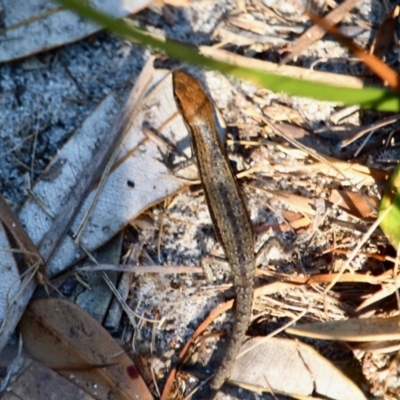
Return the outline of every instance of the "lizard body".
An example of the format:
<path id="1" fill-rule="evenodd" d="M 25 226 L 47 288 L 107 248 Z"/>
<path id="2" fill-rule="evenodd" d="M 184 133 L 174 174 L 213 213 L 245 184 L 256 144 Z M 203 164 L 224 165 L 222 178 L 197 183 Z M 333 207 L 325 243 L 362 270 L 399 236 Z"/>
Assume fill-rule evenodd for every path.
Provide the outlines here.
<path id="1" fill-rule="evenodd" d="M 236 298 L 235 304 L 236 308 L 235 321 L 224 356 L 210 385 L 213 390 L 218 391 L 229 375 L 242 344 L 250 321 L 253 301 L 253 286 L 255 271 L 255 262 L 253 233 L 250 218 L 235 177 L 232 171 L 223 145 L 218 135 L 214 119 L 212 104 L 198 81 L 182 70 L 175 70 L 173 74 L 173 86 L 175 102 L 191 136 L 192 146 L 208 207 L 217 236 L 223 247 L 227 259 L 231 267 Z"/>

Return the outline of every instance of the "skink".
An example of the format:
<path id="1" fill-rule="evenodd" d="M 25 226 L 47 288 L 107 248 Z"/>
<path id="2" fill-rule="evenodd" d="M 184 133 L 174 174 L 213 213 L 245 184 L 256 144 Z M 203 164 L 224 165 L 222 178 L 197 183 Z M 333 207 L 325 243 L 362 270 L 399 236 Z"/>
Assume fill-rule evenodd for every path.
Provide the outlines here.
<path id="1" fill-rule="evenodd" d="M 175 70 L 173 74 L 173 88 L 175 101 L 179 112 L 183 119 L 191 136 L 192 150 L 196 160 L 199 173 L 214 228 L 221 243 L 232 271 L 234 286 L 236 293 L 236 309 L 235 322 L 225 354 L 210 385 L 213 390 L 219 390 L 229 375 L 242 344 L 250 321 L 253 299 L 253 287 L 255 268 L 254 241 L 250 218 L 241 194 L 235 177 L 232 171 L 223 145 L 218 135 L 213 115 L 213 105 L 198 81 L 190 75 L 182 70 Z"/>

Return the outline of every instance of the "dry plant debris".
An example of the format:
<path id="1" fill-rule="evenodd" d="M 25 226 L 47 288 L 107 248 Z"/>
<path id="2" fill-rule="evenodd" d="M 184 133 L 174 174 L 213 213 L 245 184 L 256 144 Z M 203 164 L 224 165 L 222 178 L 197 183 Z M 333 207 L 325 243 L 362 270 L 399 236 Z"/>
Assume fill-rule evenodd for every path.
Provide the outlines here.
<path id="1" fill-rule="evenodd" d="M 1 28 L 0 33 L 0 62 L 8 62 L 35 54 L 80 40 L 97 32 L 102 28 L 98 26 L 84 21 L 78 16 L 54 3 L 50 3 L 44 0 L 33 0 L 27 8 L 25 1 L 15 0 L 2 0 L 0 19 Z M 95 0 L 92 5 L 100 8 L 117 18 L 122 18 L 139 11 L 149 5 L 150 0 L 137 0 L 120 4 L 113 1 Z"/>
<path id="2" fill-rule="evenodd" d="M 139 399 L 149 400 L 153 398 L 146 385 L 129 357 L 105 330 L 91 317 L 77 306 L 65 300 L 55 299 L 45 299 L 32 302 L 26 311 L 19 325 L 19 331 L 24 339 L 25 345 L 31 356 L 42 364 L 58 371 L 61 376 L 95 398 L 103 399 L 112 397 L 123 399 Z"/>
<path id="3" fill-rule="evenodd" d="M 281 388 L 286 376 L 299 377 L 308 372 L 308 388 L 291 387 L 291 394 L 310 396 L 317 394 L 339 399 L 377 397 L 396 399 L 399 385 L 398 349 L 396 326 L 399 316 L 398 292 L 399 282 L 396 254 L 376 224 L 376 206 L 393 165 L 399 158 L 395 133 L 398 128 L 398 117 L 354 110 L 335 120 L 338 106 L 272 93 L 207 72 L 198 75 L 207 86 L 227 124 L 229 153 L 235 160 L 257 234 L 258 246 L 267 236 L 278 235 L 297 250 L 298 261 L 279 260 L 258 270 L 253 317 L 248 346 L 258 345 L 238 361 L 231 382 L 252 391 L 270 391 L 278 397 L 289 393 Z M 78 162 L 84 172 L 99 155 L 95 144 L 87 154 L 82 143 L 82 131 L 70 132 L 70 140 L 58 152 L 41 176 L 35 173 L 35 148 L 39 135 L 22 137 L 26 147 L 30 143 L 33 157 L 27 160 L 10 139 L 2 152 L 19 156 L 34 180 L 29 200 L 19 214 L 26 230 L 52 271 L 59 273 L 86 252 L 90 254 L 119 231 L 124 229 L 125 241 L 120 264 L 100 264 L 92 270 L 114 269 L 128 274 L 119 299 L 129 318 L 129 325 L 122 322 L 119 336 L 124 345 L 132 343 L 136 353 L 142 354 L 134 361 L 152 392 L 158 396 L 180 398 L 195 386 L 188 374 L 188 364 L 197 364 L 193 376 L 203 377 L 212 344 L 224 349 L 215 339 L 215 330 L 229 330 L 230 315 L 220 316 L 232 306 L 229 281 L 222 271 L 214 283 L 207 283 L 199 267 L 201 254 L 222 254 L 215 237 L 201 191 L 189 191 L 187 181 L 177 180 L 165 166 L 163 155 L 178 147 L 176 158 L 184 159 L 189 147 L 184 127 L 175 117 L 167 70 L 155 71 L 147 64 L 140 82 L 156 88 L 154 93 L 142 87 L 142 96 L 130 130 L 118 154 L 114 155 L 103 180 L 98 176 L 89 185 L 105 185 L 81 233 L 75 241 L 65 233 L 78 232 L 80 224 L 77 219 L 56 231 L 57 247 L 51 247 L 48 238 L 54 234 L 53 218 L 63 214 L 61 205 L 81 176 L 74 167 Z M 311 77 L 316 80 L 356 87 L 372 82 L 381 84 L 365 73 L 364 66 L 329 36 L 314 36 L 307 46 L 291 45 L 293 65 L 278 65 L 284 52 L 305 30 L 306 17 L 298 12 L 298 2 L 227 2 L 223 6 L 213 2 L 175 2 L 158 3 L 140 15 L 140 24 L 156 33 L 200 44 L 202 53 L 239 64 L 277 71 L 283 75 Z M 391 41 L 398 10 L 392 2 L 373 4 L 346 0 L 341 3 L 327 2 L 328 23 L 342 21 L 344 33 L 355 36 L 359 47 L 369 51 L 369 37 L 376 35 L 373 54 L 398 67 L 392 47 L 381 45 Z M 352 353 L 339 344 L 332 347 L 328 341 L 306 341 L 319 348 L 309 356 L 322 369 L 335 375 L 335 387 L 343 389 L 341 393 L 329 391 L 319 379 L 304 355 L 306 346 L 288 338 L 288 332 L 300 332 L 302 321 L 312 323 L 303 329 L 308 336 L 342 341 L 357 340 Z M 91 120 L 112 123 L 112 117 L 121 106 L 117 85 L 103 102 L 96 101 L 80 120 L 83 130 Z M 87 364 L 96 365 L 96 373 L 108 375 L 109 361 L 90 360 L 85 356 L 79 363 L 91 380 L 93 376 Z M 11 238 L 1 230 L 3 247 L 27 250 L 19 236 Z M 79 212 L 76 204 L 69 206 L 81 221 L 95 193 L 78 197 L 86 205 Z M 336 362 L 361 373 L 349 379 L 333 366 Z M 265 362 L 278 359 L 284 363 L 275 376 L 263 374 L 263 367 L 271 374 L 273 368 Z M 91 266 L 78 266 L 72 272 L 82 284 L 87 284 L 83 275 Z M 85 87 L 85 79 L 79 80 L 79 67 L 67 69 L 79 86 Z M 8 335 L 0 336 L 0 345 L 5 345 L 17 321 L 16 317 L 9 322 Z M 5 299 L 13 293 L 13 275 L 2 289 Z M 55 50 L 52 60 L 55 70 L 65 50 Z M 79 392 L 64 381 L 65 392 L 77 397 Z M 184 15 L 191 23 L 182 30 L 174 29 L 182 23 Z M 290 370 L 291 359 L 284 354 L 301 355 Z M 374 136 L 370 135 L 361 146 L 359 138 L 375 129 Z M 28 371 L 29 360 L 21 359 L 21 371 Z M 238 390 L 227 388 L 230 398 L 238 398 Z M 104 332 L 98 325 L 93 334 L 98 340 Z M 277 333 L 287 338 L 261 341 Z M 29 300 L 28 295 L 19 299 L 22 310 Z M 101 380 L 111 380 L 117 387 L 118 378 L 102 376 Z M 83 342 L 68 343 L 75 352 Z M 93 46 L 89 40 L 82 51 L 90 52 Z M 281 332 L 300 318 L 297 327 Z M 128 297 L 126 287 L 130 282 L 132 291 Z M 31 284 L 26 287 L 32 293 L 36 285 Z M 0 303 L 7 312 L 7 300 Z M 319 128 L 324 128 L 324 134 L 316 134 Z M 1 220 L 7 226 L 4 211 Z M 46 68 L 40 63 L 33 68 Z M 256 369 L 261 375 L 251 376 Z M 51 351 L 44 343 L 44 352 Z M 10 198 L 16 204 L 22 200 Z"/>

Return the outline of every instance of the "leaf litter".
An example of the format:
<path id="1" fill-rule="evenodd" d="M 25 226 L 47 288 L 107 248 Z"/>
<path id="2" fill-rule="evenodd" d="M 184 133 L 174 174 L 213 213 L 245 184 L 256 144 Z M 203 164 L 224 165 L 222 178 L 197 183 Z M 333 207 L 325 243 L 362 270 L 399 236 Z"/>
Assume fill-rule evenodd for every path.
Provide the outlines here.
<path id="1" fill-rule="evenodd" d="M 375 146 L 363 150 L 357 159 L 335 159 L 320 155 L 319 149 L 313 148 L 312 128 L 330 117 L 323 114 L 335 112 L 335 107 L 267 93 L 243 83 L 237 86 L 208 72 L 203 78 L 208 85 L 212 95 L 222 94 L 216 101 L 228 123 L 228 127 L 239 127 L 237 132 L 230 130 L 230 135 L 236 139 L 230 148 L 241 145 L 244 160 L 237 156 L 238 164 L 242 163 L 242 169 L 255 168 L 257 173 L 243 178 L 245 194 L 248 200 L 256 230 L 266 236 L 279 233 L 290 244 L 295 236 L 301 238 L 296 243 L 300 251 L 302 264 L 309 276 L 303 276 L 297 266 L 287 263 L 280 266 L 271 265 L 259 282 L 263 297 L 256 297 L 253 331 L 258 335 L 279 326 L 279 319 L 291 320 L 304 313 L 304 321 L 337 321 L 360 315 L 360 306 L 370 294 L 379 296 L 380 304 L 368 309 L 368 317 L 379 317 L 384 335 L 384 318 L 397 318 L 398 308 L 389 304 L 388 293 L 395 293 L 396 270 L 380 261 L 374 265 L 368 260 L 371 254 L 381 254 L 387 243 L 380 231 L 372 231 L 360 241 L 360 233 L 355 228 L 364 227 L 366 232 L 372 223 L 365 215 L 364 208 L 369 196 L 378 197 L 387 175 L 388 157 L 395 157 L 389 143 L 380 154 L 377 146 L 384 133 L 374 140 Z M 170 265 L 190 264 L 197 266 L 200 253 L 222 253 L 215 242 L 207 212 L 201 194 L 189 194 L 186 189 L 174 199 L 170 208 L 159 206 L 146 211 L 155 229 L 139 233 L 146 237 L 149 249 L 161 249 L 150 251 L 153 258 L 158 256 Z M 161 315 L 152 345 L 158 346 L 157 354 L 166 353 L 170 346 L 182 346 L 182 336 L 188 337 L 193 328 L 188 329 L 188 325 L 202 318 L 212 302 L 219 304 L 222 290 L 228 287 L 219 279 L 220 286 L 207 283 L 201 278 L 194 282 L 190 275 L 186 277 L 171 277 L 169 288 L 162 293 L 171 303 L 161 304 L 151 300 L 151 293 L 161 285 L 160 281 L 149 282 L 149 277 L 135 282 L 136 302 L 141 298 L 146 301 L 139 306 L 139 313 L 146 311 L 156 322 Z M 283 106 L 278 119 L 285 121 L 282 116 L 292 107 L 300 111 L 306 132 L 311 138 L 311 145 L 299 146 L 297 141 L 286 134 L 263 126 L 269 115 L 260 114 L 254 106 L 249 114 L 238 115 L 237 110 L 249 110 L 248 103 L 258 104 L 264 98 L 264 112 L 268 114 L 268 104 L 279 101 Z M 367 377 L 373 384 L 370 389 L 378 396 L 384 389 L 389 397 L 396 386 L 396 374 L 391 374 L 392 384 L 379 380 L 379 368 L 383 369 L 382 363 L 366 354 L 359 360 L 362 367 L 369 368 Z M 269 23 L 292 20 L 296 16 L 276 5 L 267 7 L 270 12 L 261 15 Z M 343 196 L 343 188 L 352 193 L 357 193 L 358 197 L 352 197 L 352 209 L 339 208 L 339 200 L 328 197 L 331 191 L 340 190 Z M 257 137 L 261 134 L 268 135 L 260 147 L 249 150 L 247 139 Z M 254 42 L 244 49 L 247 55 L 261 53 L 265 49 Z M 352 262 L 344 263 L 342 249 L 352 250 Z M 150 323 L 142 325 L 142 341 L 148 339 Z M 180 327 L 163 340 L 163 334 L 179 323 Z M 146 351 L 148 347 L 136 338 L 136 347 Z M 279 392 L 273 379 L 267 378 L 273 392 Z M 327 48 L 332 55 L 336 44 L 327 40 Z M 250 369 L 262 369 L 265 363 L 261 360 L 257 366 L 252 362 Z M 161 368 L 156 380 L 165 377 L 168 361 L 165 369 Z M 319 348 L 327 355 L 329 345 L 322 342 Z M 326 207 L 319 208 L 314 199 L 323 199 Z M 360 9 L 350 17 L 353 22 L 360 17 Z M 325 283 L 339 282 L 327 292 Z M 362 113 L 356 112 L 358 123 L 362 123 Z M 321 40 L 312 51 L 321 51 Z M 297 215 L 296 219 L 289 218 L 288 210 Z M 203 345 L 198 352 L 200 356 L 206 352 Z M 302 215 L 305 219 L 303 223 L 295 224 Z M 296 151 L 287 145 L 286 141 L 295 145 Z M 245 9 L 245 13 L 251 14 L 255 9 Z M 255 2 L 257 10 L 266 10 Z M 186 320 L 178 313 L 187 312 Z M 338 58 L 344 51 L 338 47 Z M 284 374 L 295 374 L 285 369 Z M 283 371 L 275 380 L 282 379 Z M 250 163 L 247 158 L 250 153 L 252 158 Z M 147 206 L 152 206 L 152 201 L 147 201 Z M 169 136 L 161 129 L 161 135 Z M 211 292 L 215 299 L 210 301 Z M 307 65 L 301 65 L 306 72 Z M 267 198 L 263 193 L 271 193 Z M 226 322 L 220 328 L 226 328 Z"/>

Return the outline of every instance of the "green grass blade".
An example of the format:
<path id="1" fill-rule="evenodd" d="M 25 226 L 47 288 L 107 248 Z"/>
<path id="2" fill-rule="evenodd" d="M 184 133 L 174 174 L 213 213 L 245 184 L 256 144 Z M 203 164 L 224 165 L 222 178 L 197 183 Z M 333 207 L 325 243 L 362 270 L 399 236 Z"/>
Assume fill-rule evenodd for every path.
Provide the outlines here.
<path id="1" fill-rule="evenodd" d="M 56 0 L 61 4 L 82 16 L 87 18 L 108 30 L 123 37 L 156 49 L 175 59 L 211 69 L 243 79 L 247 80 L 275 92 L 283 92 L 289 95 L 313 98 L 317 100 L 329 101 L 346 105 L 352 105 L 357 104 L 366 109 L 396 112 L 400 111 L 400 96 L 396 93 L 387 89 L 369 88 L 359 89 L 334 86 L 286 77 L 258 70 L 236 66 L 223 62 L 210 59 L 200 54 L 196 48 L 170 39 L 163 41 L 157 39 L 140 30 L 128 25 L 125 21 L 116 19 L 84 4 L 81 0 Z"/>

